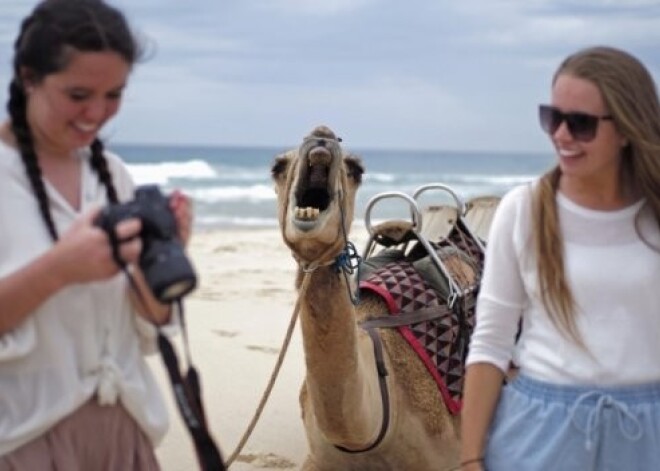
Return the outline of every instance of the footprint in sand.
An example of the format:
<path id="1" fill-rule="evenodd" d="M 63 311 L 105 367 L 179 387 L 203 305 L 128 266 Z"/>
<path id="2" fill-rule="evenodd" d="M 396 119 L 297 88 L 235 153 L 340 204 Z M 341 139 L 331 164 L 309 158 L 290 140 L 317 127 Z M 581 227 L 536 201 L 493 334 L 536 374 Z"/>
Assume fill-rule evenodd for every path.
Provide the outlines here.
<path id="1" fill-rule="evenodd" d="M 251 464 L 257 468 L 272 469 L 289 469 L 293 468 L 297 465 L 286 458 L 270 453 L 261 453 L 257 454 L 240 454 L 235 461 Z"/>
<path id="2" fill-rule="evenodd" d="M 213 253 L 230 252 L 236 252 L 237 248 L 231 245 L 224 246 L 220 245 L 222 246 L 218 246 L 212 250 Z"/>
<path id="3" fill-rule="evenodd" d="M 214 301 L 223 300 L 224 295 L 215 291 L 209 290 L 204 290 L 202 289 L 197 292 L 192 294 L 191 297 L 197 299 L 208 301 Z"/>
<path id="4" fill-rule="evenodd" d="M 274 288 L 262 288 L 257 290 L 257 295 L 262 296 L 268 296 L 276 294 L 287 293 L 291 290 L 287 290 L 280 288 L 272 287 Z"/>
<path id="5" fill-rule="evenodd" d="M 239 333 L 234 331 L 230 331 L 218 330 L 214 329 L 213 332 L 218 335 L 222 337 L 231 338 L 236 337 Z"/>
<path id="6" fill-rule="evenodd" d="M 279 349 L 277 348 L 261 346 L 249 345 L 245 347 L 249 350 L 256 351 L 257 351 L 270 354 L 275 354 L 279 353 Z"/>

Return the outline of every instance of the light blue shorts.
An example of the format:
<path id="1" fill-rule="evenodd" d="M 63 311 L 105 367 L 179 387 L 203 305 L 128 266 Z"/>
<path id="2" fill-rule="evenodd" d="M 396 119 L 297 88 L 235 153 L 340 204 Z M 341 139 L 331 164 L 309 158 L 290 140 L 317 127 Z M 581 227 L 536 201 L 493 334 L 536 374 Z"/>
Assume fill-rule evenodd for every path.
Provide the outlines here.
<path id="1" fill-rule="evenodd" d="M 489 436 L 485 458 L 487 471 L 590 471 L 649 471 L 660 470 L 660 383 L 628 387 L 603 388 L 560 386 L 535 380 L 519 375 L 514 381 L 503 388 Z"/>

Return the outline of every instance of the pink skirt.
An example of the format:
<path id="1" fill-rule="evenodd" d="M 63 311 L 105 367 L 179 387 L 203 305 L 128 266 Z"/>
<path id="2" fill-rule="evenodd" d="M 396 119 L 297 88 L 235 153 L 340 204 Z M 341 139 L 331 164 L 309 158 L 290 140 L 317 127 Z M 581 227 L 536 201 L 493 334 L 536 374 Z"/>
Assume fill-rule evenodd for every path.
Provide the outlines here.
<path id="1" fill-rule="evenodd" d="M 121 405 L 109 406 L 100 406 L 94 397 L 73 413 L 63 419 L 43 435 L 8 454 L 0 457 L 0 471 L 29 471 L 33 470 L 54 471 L 64 470 L 71 471 L 160 471 L 151 442 Z"/>

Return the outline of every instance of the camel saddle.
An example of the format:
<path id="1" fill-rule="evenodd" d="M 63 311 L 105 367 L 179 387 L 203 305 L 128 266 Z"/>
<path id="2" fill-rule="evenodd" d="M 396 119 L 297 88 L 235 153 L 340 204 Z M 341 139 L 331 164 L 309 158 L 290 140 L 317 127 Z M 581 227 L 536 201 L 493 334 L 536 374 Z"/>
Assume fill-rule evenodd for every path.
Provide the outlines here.
<path id="1" fill-rule="evenodd" d="M 365 320 L 361 325 L 364 329 L 396 328 L 422 361 L 436 382 L 443 400 L 451 414 L 458 414 L 461 408 L 465 361 L 474 322 L 476 298 L 483 265 L 483 251 L 462 219 L 458 218 L 448 234 L 439 241 L 420 241 L 421 235 L 403 221 L 390 221 L 376 228 L 376 239 L 383 248 L 376 254 L 367 258 L 360 267 L 359 286 L 361 291 L 370 291 L 382 297 L 390 311 L 383 316 Z M 435 251 L 444 268 L 444 274 L 429 255 L 429 246 Z M 454 286 L 461 288 L 457 295 L 451 296 L 449 275 L 453 278 Z"/>

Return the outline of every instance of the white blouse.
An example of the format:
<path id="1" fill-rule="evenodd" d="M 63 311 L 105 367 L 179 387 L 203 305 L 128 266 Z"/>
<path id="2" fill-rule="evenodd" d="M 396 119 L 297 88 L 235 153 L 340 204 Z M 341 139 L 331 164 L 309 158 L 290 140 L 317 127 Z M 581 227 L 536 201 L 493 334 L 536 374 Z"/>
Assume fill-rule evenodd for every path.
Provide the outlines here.
<path id="1" fill-rule="evenodd" d="M 477 304 L 476 325 L 471 341 L 467 363 L 488 362 L 505 371 L 514 357 L 522 372 L 534 378 L 561 384 L 621 385 L 660 381 L 660 253 L 653 250 L 640 239 L 635 229 L 635 218 L 640 210 L 639 228 L 643 236 L 656 247 L 660 248 L 660 230 L 649 207 L 641 201 L 629 207 L 613 211 L 595 211 L 577 205 L 559 192 L 557 200 L 560 229 L 564 238 L 564 263 L 568 281 L 577 306 L 576 326 L 587 349 L 581 347 L 557 330 L 545 310 L 538 295 L 536 266 L 532 249 L 531 230 L 531 198 L 533 185 L 525 185 L 510 191 L 502 200 L 494 218 L 490 233 L 483 279 Z M 514 348 L 514 339 L 521 318 L 523 329 L 519 342 Z"/>
<path id="2" fill-rule="evenodd" d="M 111 280 L 67 286 L 46 301 L 13 331 L 0 335 L 0 455 L 6 454 L 42 434 L 62 418 L 74 411 L 96 394 L 100 404 L 121 403 L 155 445 L 163 438 L 168 426 L 167 412 L 158 386 L 142 354 L 156 352 L 155 329 L 132 310 L 127 294 L 127 281 L 121 272 Z M 41 216 L 21 159 L 17 151 L 0 141 L 0 277 L 10 274 L 51 248 L 53 244 Z M 90 165 L 88 152 L 82 153 L 81 211 L 75 211 L 51 185 L 45 182 L 51 210 L 59 234 L 64 233 L 77 217 L 94 207 L 106 204 L 105 188 Z M 105 153 L 120 201 L 132 199 L 134 185 L 124 165 L 116 155 Z"/>

